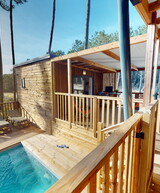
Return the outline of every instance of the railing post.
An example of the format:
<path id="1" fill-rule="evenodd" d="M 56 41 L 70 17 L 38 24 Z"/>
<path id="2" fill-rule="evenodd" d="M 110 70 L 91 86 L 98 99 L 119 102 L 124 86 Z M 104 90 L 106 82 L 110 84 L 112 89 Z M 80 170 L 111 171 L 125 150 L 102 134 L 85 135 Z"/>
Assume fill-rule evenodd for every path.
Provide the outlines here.
<path id="1" fill-rule="evenodd" d="M 97 103 L 98 101 L 97 97 L 94 97 L 93 102 L 93 123 L 94 137 L 98 136 L 97 135 L 97 127 L 98 119 L 97 121 L 98 115 L 99 111 L 98 113 L 98 107 Z"/>
<path id="2" fill-rule="evenodd" d="M 142 120 L 142 130 L 144 133 L 144 138 L 142 141 L 141 148 L 140 165 L 139 184 L 139 191 L 137 192 L 142 193 L 147 192 L 151 182 L 151 180 L 153 169 L 154 154 L 155 142 L 156 125 L 157 107 L 157 102 L 152 109 L 147 113 L 144 113 Z"/>
<path id="3" fill-rule="evenodd" d="M 104 124 L 100 122 L 98 122 L 98 126 L 97 135 L 97 140 L 98 146 L 103 140 L 103 135 L 101 130 L 104 128 Z"/>

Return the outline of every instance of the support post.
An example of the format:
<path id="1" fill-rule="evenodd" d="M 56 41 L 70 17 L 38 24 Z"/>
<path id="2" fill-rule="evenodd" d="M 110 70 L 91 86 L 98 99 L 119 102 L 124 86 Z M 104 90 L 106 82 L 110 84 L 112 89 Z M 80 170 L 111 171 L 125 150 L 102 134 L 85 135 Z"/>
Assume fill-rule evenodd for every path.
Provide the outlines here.
<path id="1" fill-rule="evenodd" d="M 152 79 L 153 69 L 152 71 L 153 65 L 154 50 L 155 36 L 155 31 L 156 27 L 155 22 L 156 18 L 156 14 L 154 11 L 152 18 L 153 16 L 153 20 L 152 24 L 148 25 L 148 33 L 146 49 L 146 54 L 145 65 L 145 69 L 144 86 L 144 95 L 143 106 L 147 106 L 151 101 Z"/>
<path id="2" fill-rule="evenodd" d="M 127 0 L 117 0 L 118 4 L 118 9 L 119 27 L 119 32 L 120 50 L 120 57 L 121 69 L 122 81 L 122 85 L 124 112 L 124 120 L 127 120 L 132 114 L 132 94 L 131 75 L 131 68 L 130 49 L 130 38 L 129 19 L 129 1 Z"/>
<path id="3" fill-rule="evenodd" d="M 157 39 L 155 44 L 154 59 L 154 67 L 153 78 L 152 93 L 152 97 L 151 95 L 152 100 L 157 99 L 156 84 L 157 70 L 158 63 L 159 49 L 159 39 Z"/>
<path id="4" fill-rule="evenodd" d="M 67 59 L 67 65 L 68 79 L 68 119 L 70 127 L 71 129 L 71 116 L 72 118 L 71 113 L 71 84 L 72 86 L 71 81 L 71 59 Z"/>

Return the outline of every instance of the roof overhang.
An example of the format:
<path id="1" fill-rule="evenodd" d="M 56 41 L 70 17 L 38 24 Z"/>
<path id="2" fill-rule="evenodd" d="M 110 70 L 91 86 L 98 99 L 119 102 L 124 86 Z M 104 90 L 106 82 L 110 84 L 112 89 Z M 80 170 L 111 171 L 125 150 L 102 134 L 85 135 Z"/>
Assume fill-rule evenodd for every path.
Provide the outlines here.
<path id="1" fill-rule="evenodd" d="M 61 63 L 65 64 L 67 63 L 67 59 L 71 59 L 71 62 L 72 66 L 92 71 L 103 72 L 101 73 L 110 72 L 116 72 L 120 70 L 120 61 L 119 46 L 119 42 L 114 42 L 108 44 L 88 49 L 73 53 L 57 57 L 51 59 L 51 62 L 57 63 Z M 132 69 L 136 70 L 144 68 L 145 64 L 145 58 L 146 46 L 147 34 L 146 34 L 130 38 L 131 52 L 131 61 Z"/>

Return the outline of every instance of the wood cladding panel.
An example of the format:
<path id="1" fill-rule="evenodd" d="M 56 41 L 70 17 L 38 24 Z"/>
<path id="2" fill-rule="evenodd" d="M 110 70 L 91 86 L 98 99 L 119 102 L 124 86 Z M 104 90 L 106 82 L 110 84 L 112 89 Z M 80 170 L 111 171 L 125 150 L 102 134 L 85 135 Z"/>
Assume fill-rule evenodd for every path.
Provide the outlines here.
<path id="1" fill-rule="evenodd" d="M 63 64 L 60 64 L 56 63 L 55 66 L 55 73 L 56 77 L 55 78 L 56 82 L 55 89 L 56 92 L 62 92 L 66 93 L 68 92 L 67 77 L 67 65 Z M 102 82 L 103 78 L 101 77 L 103 77 L 102 73 L 100 73 L 89 71 L 86 70 L 86 76 L 92 76 L 94 81 L 94 94 L 96 94 L 100 91 L 102 91 Z M 77 67 L 72 67 L 72 77 L 75 76 L 83 76 L 83 69 L 75 68 Z"/>
<path id="2" fill-rule="evenodd" d="M 41 129 L 48 130 L 50 126 L 50 121 L 52 118 L 52 83 L 51 76 L 52 78 L 51 70 L 51 66 L 50 61 L 42 61 L 44 62 L 39 62 L 34 64 L 15 68 L 16 73 L 17 93 L 18 100 L 20 103 L 24 108 L 30 115 Z M 22 88 L 21 78 L 25 78 L 25 82 L 26 88 Z"/>

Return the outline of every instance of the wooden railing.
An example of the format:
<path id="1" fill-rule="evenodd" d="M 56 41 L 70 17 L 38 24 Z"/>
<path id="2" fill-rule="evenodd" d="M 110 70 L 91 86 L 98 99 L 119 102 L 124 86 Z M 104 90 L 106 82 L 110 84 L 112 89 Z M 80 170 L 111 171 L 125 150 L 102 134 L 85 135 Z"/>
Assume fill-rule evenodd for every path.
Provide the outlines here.
<path id="1" fill-rule="evenodd" d="M 87 129 L 92 129 L 94 128 L 95 120 L 94 122 L 96 104 L 94 98 L 94 96 L 88 95 L 83 95 L 71 94 L 72 108 L 72 123 L 74 123 L 76 125 L 82 126 Z"/>
<path id="2" fill-rule="evenodd" d="M 31 122 L 37 125 L 35 121 L 34 120 L 30 115 L 21 105 L 18 101 L 14 101 L 12 102 L 0 103 L 0 115 L 4 118 L 2 119 L 7 120 L 8 116 L 7 111 L 10 110 L 18 110 L 22 115 L 22 116 L 26 118 Z"/>
<path id="3" fill-rule="evenodd" d="M 60 93 L 56 92 L 55 95 L 55 103 L 56 107 L 55 108 L 56 118 L 63 120 L 68 121 L 68 94 L 66 93 Z"/>
<path id="4" fill-rule="evenodd" d="M 14 102 L 12 102 L 0 103 L 0 115 L 4 118 L 2 119 L 7 119 L 7 111 L 9 110 L 13 110 L 21 108 L 20 107 L 18 102 L 16 101 Z"/>
<path id="5" fill-rule="evenodd" d="M 123 192 L 130 193 L 147 193 L 149 189 L 153 168 L 154 146 L 156 126 L 157 110 L 158 102 L 157 102 L 143 109 L 135 114 L 122 124 L 119 129 L 112 134 L 94 150 L 89 154 L 80 162 L 73 168 L 61 179 L 46 192 L 47 193 L 55 192 L 62 193 L 79 193 L 83 191 L 89 193 L 103 192 L 108 193 L 119 193 Z M 144 134 L 144 139 L 143 139 L 142 131 Z"/>
<path id="6" fill-rule="evenodd" d="M 70 114 L 71 119 L 70 120 L 72 124 L 82 127 L 88 130 L 93 130 L 96 137 L 97 129 L 97 123 L 99 122 L 103 122 L 105 127 L 116 124 L 122 122 L 123 122 L 123 103 L 122 98 L 114 97 L 99 96 L 85 95 L 75 94 L 71 94 L 71 103 L 69 107 L 68 104 L 68 94 L 66 93 L 57 93 L 56 91 L 55 96 L 55 106 L 56 118 L 66 121 L 69 121 L 69 117 L 68 113 L 70 112 L 71 116 Z M 134 112 L 135 112 L 140 108 L 141 108 L 143 104 L 143 100 L 141 99 L 133 99 L 132 105 L 133 111 Z M 70 108 L 70 111 L 67 109 Z"/>

